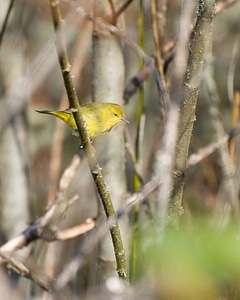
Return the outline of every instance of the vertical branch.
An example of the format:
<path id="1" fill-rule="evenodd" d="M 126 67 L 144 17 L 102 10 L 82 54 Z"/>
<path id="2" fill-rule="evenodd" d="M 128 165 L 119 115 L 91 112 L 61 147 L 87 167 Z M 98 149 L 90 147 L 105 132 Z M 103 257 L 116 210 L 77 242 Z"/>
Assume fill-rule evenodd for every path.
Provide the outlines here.
<path id="1" fill-rule="evenodd" d="M 178 127 L 178 133 L 175 154 L 174 179 L 173 189 L 171 197 L 171 202 L 169 214 L 170 220 L 178 223 L 182 209 L 182 205 L 181 207 L 184 182 L 184 177 L 189 147 L 195 116 L 196 106 L 200 82 L 204 60 L 209 50 L 209 42 L 211 38 L 211 31 L 212 21 L 215 11 L 215 0 L 199 0 L 196 25 L 193 31 L 189 47 L 189 54 L 182 101 L 180 107 L 180 111 Z"/>

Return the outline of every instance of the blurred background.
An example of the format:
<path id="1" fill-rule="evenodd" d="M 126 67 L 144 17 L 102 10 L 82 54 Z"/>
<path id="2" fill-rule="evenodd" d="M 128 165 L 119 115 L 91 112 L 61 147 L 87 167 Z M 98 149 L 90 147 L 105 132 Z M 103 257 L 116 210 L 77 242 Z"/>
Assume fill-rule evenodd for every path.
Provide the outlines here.
<path id="1" fill-rule="evenodd" d="M 0 45 L 0 89 L 1 93 L 0 106 L 0 176 L 0 240 L 2 244 L 22 232 L 30 224 L 43 215 L 55 196 L 60 176 L 78 151 L 80 146 L 80 139 L 72 135 L 71 130 L 55 118 L 37 113 L 36 109 L 58 110 L 68 108 L 68 102 L 55 48 L 55 39 L 49 1 L 18 0 L 14 1 L 6 27 L 1 36 Z M 232 128 L 233 97 L 240 88 L 239 74 L 240 70 L 239 57 L 239 24 L 240 4 L 237 0 L 235 4 L 226 8 L 214 18 L 212 30 L 213 46 L 212 67 L 220 102 L 219 106 L 222 123 L 226 133 Z M 82 13 L 76 11 L 79 6 L 89 14 L 95 14 L 107 19 L 111 1 L 105 1 L 106 9 L 99 8 L 97 1 L 60 1 L 61 12 L 65 20 L 64 33 L 66 44 L 79 99 L 81 105 L 92 101 L 94 85 L 93 40 L 93 26 L 91 21 L 85 19 Z M 187 171 L 183 203 L 184 209 L 183 222 L 194 222 L 194 218 L 202 216 L 211 218 L 215 212 L 222 173 L 219 164 L 219 155 L 215 153 Z M 143 182 L 150 180 L 154 168 L 155 154 L 161 145 L 162 129 L 163 124 L 160 114 L 160 104 L 157 87 L 152 75 L 144 83 L 144 113 L 143 133 L 141 139 L 140 166 Z M 70 200 L 76 193 L 80 198 L 69 208 L 60 225 L 60 229 L 69 228 L 97 215 L 98 208 L 97 193 L 86 160 L 83 160 L 72 181 L 66 190 L 65 197 Z M 76 250 L 84 240 L 85 236 L 62 242 L 55 242 L 53 254 L 55 258 L 52 267 L 45 255 L 48 251 L 46 242 L 39 241 L 18 252 L 19 257 L 34 269 L 39 269 L 53 268 L 54 277 L 58 275 L 70 258 L 76 254 Z M 210 105 L 206 98 L 206 90 L 201 86 L 198 100 L 196 118 L 189 153 L 194 153 L 200 148 L 215 140 L 214 130 L 211 122 Z M 126 105 L 121 98 L 126 117 L 130 122 L 127 126 L 122 123 L 107 135 L 97 139 L 94 143 L 98 153 L 104 152 L 108 140 L 127 129 L 133 149 L 137 132 L 137 120 L 138 94 L 136 93 Z M 182 1 L 170 0 L 161 2 L 166 6 L 165 24 L 162 42 L 163 48 L 177 37 Z M 121 17 L 120 24 L 122 29 L 129 38 L 138 43 L 138 18 L 140 5 L 140 1 L 132 1 Z M 78 273 L 74 281 L 65 291 L 67 297 L 87 292 L 87 287 L 92 286 L 96 279 L 92 271 L 94 260 Z M 139 59 L 134 49 L 121 40 L 124 67 L 122 96 L 128 82 L 139 71 Z M 153 37 L 150 1 L 142 1 L 144 17 L 143 47 L 146 54 L 150 56 L 156 52 Z M 124 170 L 126 185 L 121 194 L 121 200 L 116 206 L 121 205 L 129 194 L 134 191 L 133 174 L 133 164 L 128 154 L 124 153 Z M 40 288 L 36 288 L 26 280 L 16 288 L 18 299 L 30 299 L 42 295 Z M 0 22 L 2 29 L 11 1 L 2 0 L 0 4 Z M 239 162 L 239 137 L 235 137 L 235 147 L 234 166 L 237 171 Z M 154 193 L 149 196 L 150 212 L 154 212 Z M 167 83 L 171 78 L 172 70 L 170 62 L 166 75 Z M 179 299 L 167 294 L 164 299 Z M 212 299 L 218 299 L 215 292 L 211 292 Z M 147 220 L 144 207 L 142 221 Z M 99 153 L 99 162 L 104 162 Z M 170 52 L 165 52 L 164 60 Z M 184 297 L 180 299 L 199 299 Z M 17 280 L 13 274 L 13 283 Z M 129 299 L 134 299 L 130 292 Z M 116 1 L 116 6 L 121 5 Z M 239 183 L 236 177 L 237 187 Z"/>

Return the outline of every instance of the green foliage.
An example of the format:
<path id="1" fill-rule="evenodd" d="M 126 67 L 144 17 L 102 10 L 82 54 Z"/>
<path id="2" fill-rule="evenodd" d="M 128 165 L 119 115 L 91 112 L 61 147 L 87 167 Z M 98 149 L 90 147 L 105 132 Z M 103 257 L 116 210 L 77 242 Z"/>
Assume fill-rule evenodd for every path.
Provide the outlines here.
<path id="1" fill-rule="evenodd" d="M 144 250 L 141 270 L 149 269 L 149 281 L 154 287 L 155 293 L 163 299 L 219 299 L 220 295 L 226 299 L 235 299 L 234 294 L 240 295 L 240 291 L 238 286 L 240 275 L 240 251 L 239 228 L 232 226 L 224 230 L 209 227 L 200 223 L 190 229 L 184 226 L 178 231 L 168 231 L 165 237 L 159 241 L 156 240 L 156 231 L 150 238 L 151 242 L 149 244 L 149 236 L 146 240 L 148 245 Z"/>

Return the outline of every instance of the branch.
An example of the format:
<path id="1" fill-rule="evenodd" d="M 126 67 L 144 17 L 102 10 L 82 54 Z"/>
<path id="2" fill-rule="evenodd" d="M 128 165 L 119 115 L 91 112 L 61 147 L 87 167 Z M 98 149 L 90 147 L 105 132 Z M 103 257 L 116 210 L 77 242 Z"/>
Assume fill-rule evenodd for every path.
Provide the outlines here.
<path id="1" fill-rule="evenodd" d="M 199 4 L 196 25 L 193 31 L 189 48 L 189 56 L 186 75 L 184 85 L 183 97 L 181 103 L 179 115 L 178 134 L 175 153 L 174 180 L 173 191 L 172 191 L 169 215 L 170 222 L 177 225 L 181 214 L 182 214 L 182 205 L 181 207 L 184 182 L 184 176 L 190 141 L 192 133 L 192 130 L 195 119 L 195 113 L 199 88 L 204 60 L 209 50 L 209 42 L 211 38 L 211 33 L 212 21 L 215 10 L 215 0 L 209 0 L 203 1 L 199 0 Z"/>
<path id="2" fill-rule="evenodd" d="M 63 21 L 60 10 L 58 1 L 50 0 L 53 21 L 57 37 L 57 42 L 58 56 L 66 89 L 68 96 L 70 106 L 82 141 L 83 147 L 87 155 L 88 163 L 99 194 L 107 217 L 114 217 L 116 214 L 112 203 L 107 185 L 104 180 L 102 173 L 97 161 L 94 149 L 90 141 L 79 103 L 77 96 L 75 87 L 73 82 L 71 68 L 65 46 L 63 35 Z M 114 253 L 116 258 L 117 270 L 119 277 L 123 279 L 124 282 L 128 283 L 128 275 L 127 266 L 124 248 L 118 223 L 117 221 L 110 229 L 114 249 Z"/>

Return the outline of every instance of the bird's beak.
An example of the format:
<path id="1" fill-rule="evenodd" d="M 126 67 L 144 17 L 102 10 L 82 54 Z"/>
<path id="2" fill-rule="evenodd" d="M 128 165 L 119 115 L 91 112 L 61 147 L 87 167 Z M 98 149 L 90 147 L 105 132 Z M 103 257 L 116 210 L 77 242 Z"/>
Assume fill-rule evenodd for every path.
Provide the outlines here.
<path id="1" fill-rule="evenodd" d="M 129 124 L 130 123 L 126 118 L 122 117 L 121 120 Z"/>

